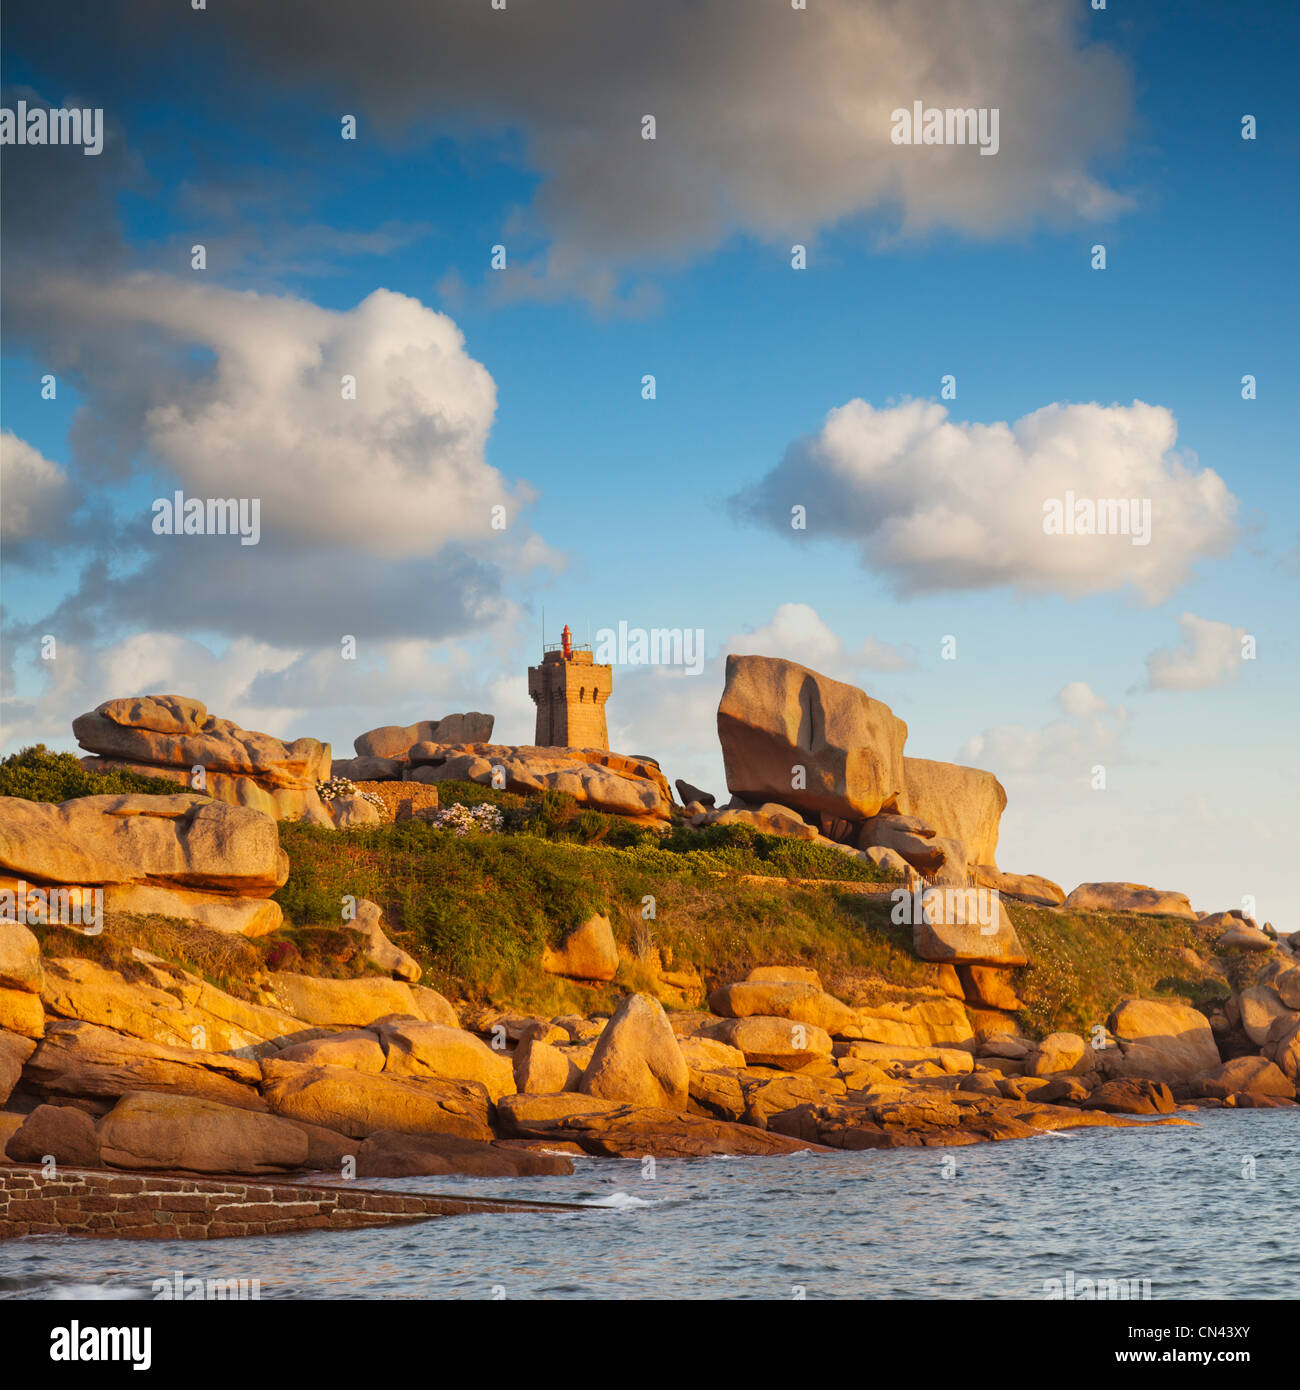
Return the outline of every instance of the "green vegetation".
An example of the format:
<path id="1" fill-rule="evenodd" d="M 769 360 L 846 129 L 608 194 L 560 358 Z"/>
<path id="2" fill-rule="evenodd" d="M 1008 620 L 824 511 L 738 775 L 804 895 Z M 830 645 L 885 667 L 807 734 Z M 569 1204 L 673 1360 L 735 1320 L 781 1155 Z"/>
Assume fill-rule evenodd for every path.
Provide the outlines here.
<path id="1" fill-rule="evenodd" d="M 1025 1007 L 1019 1016 L 1027 1032 L 1038 1036 L 1058 1029 L 1086 1034 L 1095 1024 L 1103 1024 L 1115 1004 L 1126 995 L 1179 999 L 1197 1006 L 1227 997 L 1228 985 L 1223 977 L 1193 965 L 1190 952 L 1203 957 L 1208 947 L 1192 922 L 1164 916 L 1056 911 L 1007 902 L 1008 910 L 1031 960 L 1029 966 L 1015 973 L 1015 987 Z"/>
<path id="2" fill-rule="evenodd" d="M 880 872 L 831 850 L 729 826 L 701 834 L 680 828 L 664 836 L 591 812 L 578 812 L 555 796 L 524 798 L 453 786 L 443 791 L 442 804 L 494 801 L 506 815 L 507 833 L 457 836 L 415 820 L 349 832 L 345 838 L 316 826 L 281 824 L 281 839 L 293 865 L 290 880 L 277 894 L 296 940 L 304 929 L 338 923 L 344 895 L 370 898 L 381 905 L 391 937 L 420 961 L 434 986 L 464 996 L 529 1008 L 559 1005 L 589 1009 L 618 1000 L 620 988 L 595 991 L 543 975 L 537 967 L 543 951 L 596 911 L 607 911 L 628 955 L 618 985 L 647 988 L 654 954 L 672 971 L 696 971 L 707 983 L 742 975 L 755 963 L 775 960 L 816 965 L 829 979 L 839 970 L 919 986 L 932 972 L 910 955 L 906 930 L 888 922 L 888 899 L 865 899 L 852 883 L 880 881 Z M 642 915 L 649 898 L 654 900 L 654 919 Z"/>
<path id="3" fill-rule="evenodd" d="M 124 770 L 114 770 L 102 773 L 86 771 L 73 753 L 52 753 L 41 743 L 0 759 L 0 795 L 35 801 L 59 803 L 88 795 L 142 793 L 147 794 L 174 795 L 188 790 L 172 781 Z"/>
<path id="4" fill-rule="evenodd" d="M 79 928 L 35 923 L 30 926 L 45 956 L 85 958 L 114 969 L 133 982 L 158 983 L 147 966 L 133 952 L 137 947 L 198 976 L 226 992 L 249 1001 L 252 997 L 251 979 L 255 971 L 265 967 L 260 943 L 208 929 L 194 922 L 153 915 L 106 912 L 101 933 L 86 936 Z"/>

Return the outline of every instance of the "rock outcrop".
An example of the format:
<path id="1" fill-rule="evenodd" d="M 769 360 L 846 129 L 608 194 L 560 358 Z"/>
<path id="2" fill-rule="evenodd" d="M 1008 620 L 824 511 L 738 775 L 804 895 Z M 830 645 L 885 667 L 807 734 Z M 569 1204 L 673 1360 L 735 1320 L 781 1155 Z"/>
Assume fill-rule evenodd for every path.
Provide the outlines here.
<path id="1" fill-rule="evenodd" d="M 717 716 L 727 784 L 733 795 L 752 803 L 777 802 L 803 812 L 824 813 L 853 822 L 895 807 L 904 790 L 903 748 L 908 728 L 887 706 L 857 689 L 789 661 L 761 656 L 733 655 L 727 658 L 726 681 Z"/>
<path id="2" fill-rule="evenodd" d="M 418 743 L 409 750 L 409 768 L 402 774 L 409 780 L 436 783 L 448 780 L 464 780 L 492 786 L 494 769 L 499 769 L 506 791 L 524 794 L 553 790 L 571 794 L 580 806 L 649 822 L 668 822 L 674 800 L 664 775 L 654 761 L 600 750 L 508 745 Z"/>
<path id="3" fill-rule="evenodd" d="M 1210 1025 L 1205 1015 L 1188 1005 L 1176 1001 L 1135 999 L 1122 1002 L 1110 1015 L 1106 1026 L 1118 1046 L 1100 1053 L 1099 1064 L 1102 1071 L 1112 1076 L 1141 1077 L 1167 1082 L 1188 1079 L 1199 1073 L 1217 1068 L 1221 1061 Z"/>
<path id="4" fill-rule="evenodd" d="M 354 748 L 358 758 L 376 758 L 403 763 L 408 761 L 411 748 L 417 744 L 473 744 L 490 742 L 494 723 L 494 716 L 478 712 L 447 715 L 437 720 L 421 721 L 408 726 L 383 726 L 358 736 L 354 741 Z"/>
<path id="5" fill-rule="evenodd" d="M 105 910 L 159 914 L 197 921 L 206 927 L 234 934 L 258 935 L 280 928 L 283 913 L 269 896 L 288 879 L 289 866 L 273 819 L 259 811 L 189 794 L 170 796 L 130 795 L 82 797 L 59 804 L 0 797 L 0 886 L 15 891 L 18 886 L 102 888 Z"/>
<path id="6" fill-rule="evenodd" d="M 545 947 L 541 967 L 548 973 L 578 980 L 595 981 L 614 980 L 619 964 L 618 950 L 608 915 L 595 914 L 569 934 L 558 948 Z"/>
<path id="7" fill-rule="evenodd" d="M 590 1097 L 636 1105 L 685 1110 L 689 1091 L 689 1071 L 670 1023 L 658 1001 L 637 993 L 622 1003 L 602 1032 L 578 1089 Z"/>
<path id="8" fill-rule="evenodd" d="M 1064 906 L 1068 909 L 1078 910 L 1177 916 L 1190 921 L 1196 921 L 1196 915 L 1186 895 L 1177 892 L 1154 889 L 1140 884 L 1112 882 L 1097 882 L 1078 885 L 1066 898 Z"/>
<path id="9" fill-rule="evenodd" d="M 331 777 L 330 746 L 307 737 L 288 743 L 267 734 L 242 729 L 231 721 L 212 716 L 198 699 L 175 695 L 155 695 L 132 699 L 111 699 L 73 721 L 73 731 L 81 746 L 94 756 L 82 759 L 88 769 L 126 768 L 191 787 L 194 768 L 203 768 L 205 792 L 220 801 L 265 812 L 274 819 L 306 820 L 324 826 L 334 824 L 316 792 L 317 784 Z"/>
<path id="10" fill-rule="evenodd" d="M 903 757 L 904 788 L 898 804 L 901 812 L 918 818 L 933 829 L 938 837 L 959 841 L 964 846 L 967 861 L 996 867 L 996 852 L 1001 815 L 1007 804 L 1006 792 L 993 773 L 966 766 L 910 757 Z"/>

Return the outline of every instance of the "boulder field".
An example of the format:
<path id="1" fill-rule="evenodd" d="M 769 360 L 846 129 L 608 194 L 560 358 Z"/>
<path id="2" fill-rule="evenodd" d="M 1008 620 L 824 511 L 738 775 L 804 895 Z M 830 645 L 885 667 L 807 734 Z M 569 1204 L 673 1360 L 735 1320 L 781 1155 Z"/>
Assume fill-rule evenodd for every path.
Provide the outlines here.
<path id="1" fill-rule="evenodd" d="M 1021 1137 L 1069 1127 L 1169 1122 L 1177 1105 L 1278 1107 L 1293 1104 L 1300 1073 L 1300 967 L 1282 950 L 1238 1013 L 1268 1021 L 1258 1053 L 1224 1057 L 1211 1018 L 1175 1000 L 1126 999 L 1113 1009 L 1100 1040 L 1059 1032 L 1038 1040 L 977 1024 L 978 1012 L 935 988 L 864 1007 L 845 1003 L 808 966 L 765 965 L 711 990 L 708 1012 L 668 1012 L 648 994 L 631 993 L 610 1016 L 537 1018 L 479 1009 L 465 1027 L 455 1004 L 435 991 L 381 975 L 340 980 L 271 973 L 267 1005 L 244 1002 L 172 967 L 152 966 L 147 981 L 74 957 L 41 957 L 35 936 L 16 923 L 0 923 L 0 990 L 29 998 L 38 1023 L 23 1033 L 7 1015 L 0 1024 L 0 1148 L 8 1160 L 143 1171 L 254 1175 L 334 1170 L 371 1178 L 459 1172 L 488 1176 L 571 1171 L 573 1157 L 776 1155 L 795 1151 L 955 1145 Z"/>

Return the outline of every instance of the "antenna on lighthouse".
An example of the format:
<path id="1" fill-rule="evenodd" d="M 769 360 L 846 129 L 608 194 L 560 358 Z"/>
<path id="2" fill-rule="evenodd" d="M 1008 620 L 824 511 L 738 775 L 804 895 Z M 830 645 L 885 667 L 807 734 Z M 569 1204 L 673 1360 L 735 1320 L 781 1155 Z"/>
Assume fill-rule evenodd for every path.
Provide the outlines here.
<path id="1" fill-rule="evenodd" d="M 542 648 L 543 652 L 545 649 L 545 612 L 544 605 L 542 605 L 541 614 L 541 626 Z"/>

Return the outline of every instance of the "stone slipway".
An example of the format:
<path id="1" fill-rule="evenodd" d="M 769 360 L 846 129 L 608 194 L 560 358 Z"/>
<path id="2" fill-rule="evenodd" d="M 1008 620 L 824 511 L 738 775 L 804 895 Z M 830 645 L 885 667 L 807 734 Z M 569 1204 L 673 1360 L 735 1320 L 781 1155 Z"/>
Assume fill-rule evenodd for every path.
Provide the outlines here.
<path id="1" fill-rule="evenodd" d="M 200 1240 L 407 1224 L 444 1216 L 532 1211 L 587 1212 L 590 1207 L 569 1203 L 411 1193 L 298 1181 L 273 1181 L 163 1174 L 138 1175 L 86 1169 L 61 1169 L 57 1178 L 45 1179 L 38 1165 L 0 1165 L 0 1239 L 38 1235 Z"/>

